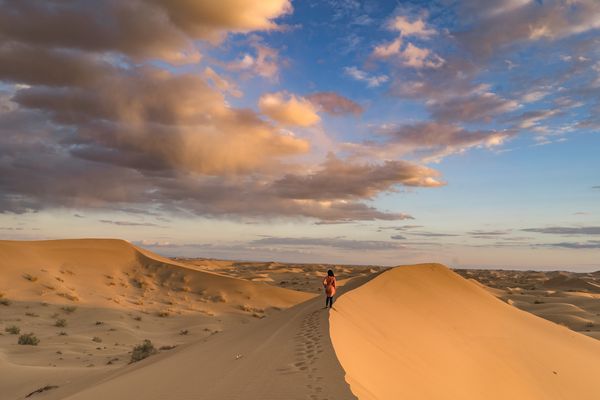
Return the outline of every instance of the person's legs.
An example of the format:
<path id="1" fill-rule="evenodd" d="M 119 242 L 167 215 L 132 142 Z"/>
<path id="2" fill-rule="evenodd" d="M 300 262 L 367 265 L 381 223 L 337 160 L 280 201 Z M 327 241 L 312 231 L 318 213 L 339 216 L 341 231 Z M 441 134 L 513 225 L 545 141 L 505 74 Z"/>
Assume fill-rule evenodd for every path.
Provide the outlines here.
<path id="1" fill-rule="evenodd" d="M 329 299 L 330 307 L 331 309 L 333 306 L 333 297 L 332 295 Z"/>
<path id="2" fill-rule="evenodd" d="M 332 307 L 333 297 L 328 296 L 326 299 L 326 307 Z"/>
<path id="3" fill-rule="evenodd" d="M 325 308 L 327 308 L 329 303 L 329 298 L 330 297 L 326 296 L 326 303 Z"/>

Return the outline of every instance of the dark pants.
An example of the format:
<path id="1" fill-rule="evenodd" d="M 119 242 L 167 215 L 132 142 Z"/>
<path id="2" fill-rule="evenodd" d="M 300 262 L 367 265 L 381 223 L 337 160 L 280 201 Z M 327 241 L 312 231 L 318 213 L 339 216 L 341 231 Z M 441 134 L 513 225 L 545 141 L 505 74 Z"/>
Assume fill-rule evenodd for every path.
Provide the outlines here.
<path id="1" fill-rule="evenodd" d="M 333 296 L 327 296 L 326 299 L 326 309 L 329 306 L 331 309 L 333 302 Z"/>

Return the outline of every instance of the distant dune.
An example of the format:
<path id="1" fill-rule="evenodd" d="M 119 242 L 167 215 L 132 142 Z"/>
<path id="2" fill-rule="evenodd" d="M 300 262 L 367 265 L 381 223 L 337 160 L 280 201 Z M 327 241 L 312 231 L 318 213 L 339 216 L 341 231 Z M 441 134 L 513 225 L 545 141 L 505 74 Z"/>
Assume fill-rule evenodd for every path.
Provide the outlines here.
<path id="1" fill-rule="evenodd" d="M 478 399 L 561 399 L 594 400 L 600 398 L 600 387 L 597 382 L 600 372 L 600 342 L 515 308 L 497 299 L 480 286 L 462 278 L 442 265 L 426 264 L 392 269 L 341 297 L 330 317 L 332 341 L 353 393 L 361 400 L 381 399 Z"/>
<path id="2" fill-rule="evenodd" d="M 24 242 L 20 241 L 0 241 L 0 270 L 4 279 L 11 284 L 4 288 L 5 296 L 16 300 L 71 301 L 78 304 L 110 306 L 124 305 L 120 302 L 133 303 L 165 294 L 158 287 L 176 292 L 193 293 L 215 302 L 242 304 L 251 302 L 253 307 L 287 307 L 312 297 L 304 293 L 251 282 L 196 269 L 192 266 L 167 259 L 122 240 L 108 239 L 77 239 Z"/>

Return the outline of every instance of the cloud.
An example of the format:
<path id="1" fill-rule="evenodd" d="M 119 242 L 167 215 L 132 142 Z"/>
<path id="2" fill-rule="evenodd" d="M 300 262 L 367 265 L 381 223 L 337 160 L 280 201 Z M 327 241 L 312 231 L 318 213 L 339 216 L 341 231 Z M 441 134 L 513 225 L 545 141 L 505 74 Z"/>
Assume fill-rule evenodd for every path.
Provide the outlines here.
<path id="1" fill-rule="evenodd" d="M 428 187 L 436 187 L 444 184 L 437 179 L 439 173 L 432 169 L 403 161 L 387 161 L 382 164 L 362 164 L 345 162 L 330 155 L 320 170 L 304 175 L 289 174 L 274 182 L 273 188 L 282 197 L 298 199 L 315 199 L 326 200 L 337 199 L 370 198 L 383 191 L 388 191 L 396 185 Z"/>
<path id="2" fill-rule="evenodd" d="M 383 59 L 388 58 L 400 54 L 401 48 L 403 42 L 401 38 L 398 38 L 388 43 L 383 43 L 375 47 L 372 54 L 375 58 L 379 58 Z"/>
<path id="3" fill-rule="evenodd" d="M 564 242 L 545 244 L 540 246 L 549 247 L 553 247 L 573 249 L 600 249 L 600 241 L 588 241 L 586 242 Z"/>
<path id="4" fill-rule="evenodd" d="M 403 39 L 405 37 L 417 37 L 422 39 L 427 38 L 437 33 L 434 29 L 426 28 L 423 20 L 419 18 L 411 22 L 407 17 L 401 16 L 397 16 L 388 23 L 387 28 L 390 30 L 399 32 L 399 36 L 392 41 L 380 44 L 374 47 L 372 57 L 379 59 L 386 59 L 399 60 L 401 65 L 417 69 L 430 68 L 439 68 L 444 64 L 445 60 L 441 57 L 429 49 L 423 48 Z"/>
<path id="5" fill-rule="evenodd" d="M 425 237 L 454 237 L 461 236 L 457 234 L 453 234 L 434 232 L 410 232 L 411 235 L 413 235 Z"/>
<path id="6" fill-rule="evenodd" d="M 421 48 L 411 43 L 408 43 L 403 51 L 399 53 L 402 59 L 402 63 L 406 66 L 419 69 L 426 68 L 439 68 L 444 64 L 445 60 L 436 54 L 433 53 L 428 49 Z"/>
<path id="7" fill-rule="evenodd" d="M 52 0 L 43 3 L 33 0 L 11 0 L 0 3 L 0 35 L 5 43 L 11 41 L 30 44 L 37 47 L 68 48 L 93 52 L 118 52 L 137 59 L 157 57 L 175 63 L 198 61 L 200 56 L 193 43 L 197 39 L 219 42 L 229 32 L 248 32 L 258 30 L 271 30 L 277 28 L 274 19 L 291 11 L 289 0 L 269 0 L 253 3 L 242 0 L 226 0 L 217 5 L 209 0 L 203 0 L 194 2 L 157 0 L 127 2 L 108 0 L 85 4 Z"/>
<path id="8" fill-rule="evenodd" d="M 274 19 L 292 11 L 287 0 L 244 1 L 226 0 L 217 4 L 210 1 L 98 1 L 93 4 L 55 1 L 0 1 L 0 78 L 4 85 L 0 94 L 0 212 L 22 213 L 52 208 L 125 210 L 148 208 L 161 213 L 234 218 L 311 218 L 322 221 L 399 220 L 410 218 L 407 214 L 377 209 L 366 202 L 383 192 L 395 190 L 397 185 L 432 187 L 440 184 L 435 170 L 407 162 L 361 163 L 337 159 L 324 162 L 299 160 L 310 151 L 310 143 L 251 110 L 232 106 L 225 97 L 243 95 L 233 81 L 213 68 L 209 58 L 199 71 L 193 67 L 164 67 L 164 63 L 179 64 L 199 61 L 199 50 L 221 42 L 228 34 L 279 29 Z M 324 112 L 358 112 L 360 107 L 345 98 L 321 94 L 312 101 L 279 91 L 261 97 L 261 110 L 280 124 L 310 127 L 319 121 L 317 101 Z M 242 56 L 241 70 L 267 77 L 277 76 L 278 54 L 255 37 L 249 37 L 250 54 Z M 387 78 L 363 76 L 371 84 L 380 84 Z M 216 64 L 227 71 L 227 66 L 219 60 Z M 343 184 L 334 180 L 347 179 Z"/>
<path id="9" fill-rule="evenodd" d="M 241 97 L 243 94 L 239 89 L 236 84 L 224 78 L 218 74 L 210 67 L 206 67 L 203 72 L 203 76 L 205 77 L 207 81 L 212 81 L 214 87 L 224 93 L 229 94 L 234 97 Z"/>
<path id="10" fill-rule="evenodd" d="M 596 186 L 592 186 L 592 189 L 595 190 L 600 190 L 600 185 Z"/>
<path id="11" fill-rule="evenodd" d="M 62 140 L 72 155 L 79 158 L 145 170 L 180 170 L 205 174 L 232 173 L 244 173 L 276 164 L 279 157 L 308 152 L 308 142 L 285 133 L 261 119 L 253 111 L 228 107 L 221 93 L 214 90 L 200 77 L 189 74 L 174 75 L 165 71 L 142 67 L 132 77 L 128 71 L 119 71 L 85 87 L 59 87 L 35 86 L 17 91 L 12 100 L 22 108 L 43 111 L 57 124 L 77 128 L 77 135 L 68 135 Z M 257 158 L 252 153 L 261 153 L 262 157 Z"/>
<path id="12" fill-rule="evenodd" d="M 153 223 L 141 222 L 122 221 L 108 220 L 100 220 L 98 221 L 105 224 L 109 224 L 121 226 L 145 226 L 156 227 L 160 227 L 162 226 Z"/>
<path id="13" fill-rule="evenodd" d="M 479 239 L 496 239 L 500 236 L 508 235 L 511 231 L 509 230 L 493 230 L 489 231 L 481 230 L 473 230 L 475 231 L 471 231 L 467 232 L 467 234 L 474 238 Z M 506 238 L 502 238 L 505 239 L 506 241 Z"/>
<path id="14" fill-rule="evenodd" d="M 403 249 L 404 247 L 392 242 L 385 241 L 365 240 L 352 240 L 339 237 L 331 238 L 289 237 L 267 237 L 255 240 L 249 243 L 256 246 L 291 246 L 314 247 L 328 247 L 346 250 L 358 251 L 363 250 L 392 250 Z"/>
<path id="15" fill-rule="evenodd" d="M 473 236 L 496 236 L 505 235 L 510 233 L 510 230 L 494 230 L 490 231 L 480 230 L 473 230 L 475 231 L 470 231 L 466 233 Z"/>
<path id="16" fill-rule="evenodd" d="M 250 40 L 250 46 L 254 49 L 254 54 L 244 53 L 236 60 L 225 64 L 225 69 L 232 71 L 239 71 L 243 73 L 247 73 L 251 76 L 258 76 L 275 81 L 278 79 L 281 60 L 278 52 L 274 49 L 265 45 L 260 38 L 253 36 Z"/>
<path id="17" fill-rule="evenodd" d="M 529 129 L 538 126 L 539 122 L 552 117 L 560 114 L 560 111 L 556 109 L 552 110 L 541 110 L 529 111 L 522 114 L 511 119 L 516 121 L 519 128 L 525 129 Z"/>
<path id="18" fill-rule="evenodd" d="M 259 107 L 262 113 L 274 120 L 288 126 L 298 126 L 305 127 L 313 125 L 321 120 L 314 105 L 307 99 L 283 92 L 263 94 L 259 100 Z"/>
<path id="19" fill-rule="evenodd" d="M 383 141 L 367 141 L 360 144 L 347 144 L 345 149 L 358 155 L 367 155 L 388 158 L 395 158 L 410 153 L 415 153 L 430 161 L 436 161 L 451 154 L 460 153 L 472 148 L 493 148 L 501 145 L 516 133 L 508 131 L 501 132 L 491 131 L 470 131 L 453 124 L 429 122 L 422 122 L 410 125 L 386 126 L 376 131 L 383 137 Z"/>
<path id="20" fill-rule="evenodd" d="M 389 77 L 386 75 L 371 75 L 366 72 L 361 70 L 354 66 L 349 67 L 344 67 L 345 74 L 349 76 L 358 81 L 366 82 L 368 87 L 378 87 L 389 80 Z"/>
<path id="21" fill-rule="evenodd" d="M 380 230 L 393 230 L 404 231 L 418 228 L 422 228 L 424 226 L 418 225 L 403 225 L 403 226 L 383 227 L 379 227 Z"/>
<path id="22" fill-rule="evenodd" d="M 522 96 L 521 100 L 526 103 L 536 102 L 544 98 L 550 94 L 548 91 L 540 90 L 531 90 L 533 91 L 529 91 Z"/>
<path id="23" fill-rule="evenodd" d="M 414 21 L 410 21 L 407 17 L 400 15 L 394 18 L 389 22 L 387 27 L 391 30 L 400 32 L 400 36 L 412 36 L 424 38 L 427 38 L 436 34 L 436 30 L 432 28 L 426 28 L 425 22 L 420 18 L 415 19 Z"/>
<path id="24" fill-rule="evenodd" d="M 429 105 L 432 116 L 438 121 L 445 121 L 476 122 L 480 121 L 487 122 L 491 122 L 494 116 L 506 113 L 517 109 L 519 105 L 516 101 L 505 99 L 492 92 L 486 91 L 479 91 L 462 97 L 457 96 L 448 99 L 436 100 L 432 100 Z"/>
<path id="25" fill-rule="evenodd" d="M 536 228 L 532 228 L 522 229 L 522 231 L 540 233 L 548 234 L 565 235 L 600 235 L 600 226 L 580 227 L 568 227 L 554 226 L 556 227 Z"/>
<path id="26" fill-rule="evenodd" d="M 474 54 L 486 57 L 493 55 L 503 48 L 519 42 L 546 40 L 554 40 L 589 31 L 600 27 L 600 3 L 594 0 L 584 0 L 572 1 L 553 0 L 541 2 L 535 1 L 523 1 L 505 0 L 498 2 L 482 2 L 475 0 L 470 0 L 460 3 L 459 12 L 464 16 L 474 21 L 469 30 L 455 33 L 460 42 Z"/>
<path id="27" fill-rule="evenodd" d="M 391 238 L 389 239 L 398 240 L 406 240 L 406 237 L 401 235 L 393 235 L 389 237 Z"/>
<path id="28" fill-rule="evenodd" d="M 305 96 L 308 100 L 319 107 L 323 111 L 333 115 L 342 115 L 349 114 L 360 115 L 364 110 L 362 106 L 355 102 L 334 92 L 318 92 Z"/>

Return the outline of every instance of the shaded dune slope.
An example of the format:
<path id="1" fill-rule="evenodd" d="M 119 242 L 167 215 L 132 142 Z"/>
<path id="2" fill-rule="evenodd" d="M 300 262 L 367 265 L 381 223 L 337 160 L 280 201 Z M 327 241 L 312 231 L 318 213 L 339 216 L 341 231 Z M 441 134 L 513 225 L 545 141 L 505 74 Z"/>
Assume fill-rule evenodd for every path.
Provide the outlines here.
<path id="1" fill-rule="evenodd" d="M 332 343 L 352 391 L 360 399 L 510 399 L 600 399 L 600 387 L 597 382 L 600 372 L 600 342 L 515 308 L 497 299 L 480 286 L 466 280 L 438 263 L 394 268 L 362 286 L 340 297 L 337 303 L 337 310 L 330 317 Z"/>

